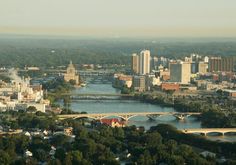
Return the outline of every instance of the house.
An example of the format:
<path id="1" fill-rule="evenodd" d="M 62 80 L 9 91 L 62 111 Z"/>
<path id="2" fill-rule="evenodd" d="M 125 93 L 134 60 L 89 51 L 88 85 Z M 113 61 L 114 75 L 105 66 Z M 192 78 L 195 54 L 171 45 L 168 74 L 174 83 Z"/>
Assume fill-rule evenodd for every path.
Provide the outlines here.
<path id="1" fill-rule="evenodd" d="M 112 127 L 125 127 L 125 123 L 122 121 L 118 119 L 114 118 L 110 119 L 101 119 L 101 123 Z"/>
<path id="2" fill-rule="evenodd" d="M 199 154 L 201 155 L 206 158 L 206 157 L 210 157 L 215 158 L 216 156 L 216 154 L 208 151 L 204 151 Z"/>
<path id="3" fill-rule="evenodd" d="M 31 152 L 28 150 L 26 150 L 25 154 L 24 152 L 25 157 L 32 157 L 33 156 L 32 152 Z"/>
<path id="4" fill-rule="evenodd" d="M 68 128 L 64 128 L 64 134 L 68 136 L 74 135 L 73 134 L 73 128 L 71 127 L 66 127 Z"/>

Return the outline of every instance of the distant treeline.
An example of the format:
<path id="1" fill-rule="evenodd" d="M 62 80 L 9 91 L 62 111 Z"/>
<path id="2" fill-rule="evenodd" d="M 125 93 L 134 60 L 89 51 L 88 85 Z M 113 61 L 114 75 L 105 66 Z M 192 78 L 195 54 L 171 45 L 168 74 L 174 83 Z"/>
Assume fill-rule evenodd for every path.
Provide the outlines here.
<path id="1" fill-rule="evenodd" d="M 71 39 L 51 38 L 19 37 L 5 37 L 0 38 L 0 66 L 21 67 L 26 65 L 31 66 L 58 66 L 67 64 L 69 60 L 73 60 L 74 63 L 79 64 L 85 63 L 102 64 L 130 64 L 130 55 L 135 52 L 139 52 L 143 49 L 151 49 L 151 56 L 164 56 L 172 58 L 179 58 L 194 53 L 205 55 L 228 56 L 236 56 L 236 41 L 230 40 L 214 41 L 196 40 L 198 41 L 184 40 L 174 41 L 170 39 L 165 41 L 137 39 L 136 40 L 114 39 Z"/>

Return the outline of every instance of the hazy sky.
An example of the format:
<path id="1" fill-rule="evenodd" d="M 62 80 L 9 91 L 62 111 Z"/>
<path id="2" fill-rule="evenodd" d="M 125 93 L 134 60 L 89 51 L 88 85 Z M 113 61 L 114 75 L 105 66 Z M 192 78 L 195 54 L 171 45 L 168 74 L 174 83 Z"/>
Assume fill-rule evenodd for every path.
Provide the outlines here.
<path id="1" fill-rule="evenodd" d="M 100 36 L 127 36 L 180 37 L 188 36 L 193 37 L 205 36 L 206 37 L 236 37 L 236 0 L 0 0 L 0 33 L 14 33 L 37 34 L 81 35 Z"/>

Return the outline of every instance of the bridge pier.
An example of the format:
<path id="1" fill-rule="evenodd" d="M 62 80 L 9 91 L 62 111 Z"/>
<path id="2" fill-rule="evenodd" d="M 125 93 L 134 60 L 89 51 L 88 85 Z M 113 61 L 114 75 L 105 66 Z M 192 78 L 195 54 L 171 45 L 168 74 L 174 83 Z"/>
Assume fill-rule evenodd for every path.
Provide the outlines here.
<path id="1" fill-rule="evenodd" d="M 191 115 L 183 114 L 174 114 L 176 115 L 172 115 L 178 120 L 186 120 L 184 119 L 190 116 Z"/>
<path id="2" fill-rule="evenodd" d="M 155 121 L 157 117 L 159 117 L 163 115 L 151 114 L 150 115 L 146 115 L 147 118 L 151 121 Z"/>

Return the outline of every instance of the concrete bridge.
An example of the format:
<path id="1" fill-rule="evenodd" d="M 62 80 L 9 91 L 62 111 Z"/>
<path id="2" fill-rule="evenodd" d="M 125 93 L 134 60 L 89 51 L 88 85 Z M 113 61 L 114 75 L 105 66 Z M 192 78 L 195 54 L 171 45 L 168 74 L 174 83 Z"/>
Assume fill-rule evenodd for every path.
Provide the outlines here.
<path id="1" fill-rule="evenodd" d="M 77 97 L 81 96 L 85 97 L 83 96 L 96 96 L 94 97 L 99 96 L 103 96 L 110 97 L 114 96 L 127 97 L 131 97 L 135 95 L 129 94 L 124 94 L 116 93 L 112 94 L 108 93 L 63 93 L 60 95 L 69 96 L 79 96 Z"/>
<path id="2" fill-rule="evenodd" d="M 116 93 L 112 94 L 106 93 L 61 93 L 61 96 L 68 96 L 73 100 L 115 100 L 128 99 L 132 99 L 134 95 L 128 94 L 121 94 L 117 93 L 116 95 Z M 50 95 L 55 95 L 54 93 L 50 93 Z M 49 95 L 49 92 L 48 93 Z"/>
<path id="3" fill-rule="evenodd" d="M 172 115 L 177 118 L 175 119 L 182 120 L 189 116 L 194 115 L 201 115 L 201 113 L 183 112 L 184 113 L 176 112 L 123 112 L 125 113 L 122 112 L 118 113 L 101 113 L 83 114 L 72 114 L 62 115 L 58 115 L 59 119 L 64 120 L 62 119 L 67 119 L 71 118 L 72 119 L 85 118 L 89 118 L 97 120 L 101 120 L 101 119 L 109 117 L 114 117 L 112 116 L 118 117 L 124 120 L 124 121 L 128 121 L 130 118 L 138 116 L 145 116 L 151 119 L 153 119 L 159 116 L 168 115 Z"/>
<path id="4" fill-rule="evenodd" d="M 63 94 L 61 95 L 67 96 L 67 95 L 69 96 L 70 95 L 70 98 L 73 100 L 117 100 L 126 99 L 130 99 L 134 96 L 133 95 L 125 94 L 109 94 L 103 93 L 105 94 L 87 93 L 89 94 Z"/>
<path id="5" fill-rule="evenodd" d="M 184 133 L 187 134 L 192 134 L 196 133 L 201 134 L 205 136 L 210 133 L 217 133 L 222 135 L 223 136 L 227 133 L 236 133 L 236 128 L 199 128 L 195 129 L 196 128 L 192 129 L 186 129 L 180 130 Z"/>

